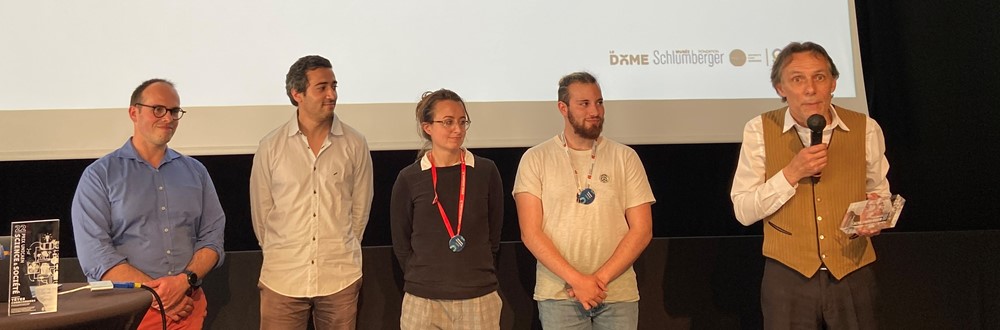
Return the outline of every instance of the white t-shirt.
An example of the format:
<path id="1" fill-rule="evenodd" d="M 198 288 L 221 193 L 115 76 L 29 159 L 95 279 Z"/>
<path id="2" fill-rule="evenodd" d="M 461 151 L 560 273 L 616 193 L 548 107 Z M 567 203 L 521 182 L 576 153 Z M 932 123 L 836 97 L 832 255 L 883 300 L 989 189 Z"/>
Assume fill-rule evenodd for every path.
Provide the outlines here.
<path id="1" fill-rule="evenodd" d="M 591 150 L 577 151 L 563 147 L 560 135 L 549 140 L 531 148 L 522 156 L 514 185 L 513 194 L 524 192 L 529 193 L 541 199 L 543 211 L 542 230 L 550 238 L 565 260 L 581 273 L 592 274 L 608 260 L 629 229 L 625 216 L 625 210 L 642 204 L 655 202 L 644 168 L 638 156 L 632 148 L 603 137 L 598 140 L 592 178 L 588 181 L 595 194 L 594 202 L 588 205 L 581 204 L 576 201 L 577 192 L 587 186 L 587 178 L 591 164 Z M 534 300 L 559 299 L 569 299 L 565 291 L 566 282 L 538 262 Z M 637 301 L 639 297 L 635 273 L 631 267 L 609 284 L 607 302 Z M 574 168 L 579 172 L 574 176 Z"/>

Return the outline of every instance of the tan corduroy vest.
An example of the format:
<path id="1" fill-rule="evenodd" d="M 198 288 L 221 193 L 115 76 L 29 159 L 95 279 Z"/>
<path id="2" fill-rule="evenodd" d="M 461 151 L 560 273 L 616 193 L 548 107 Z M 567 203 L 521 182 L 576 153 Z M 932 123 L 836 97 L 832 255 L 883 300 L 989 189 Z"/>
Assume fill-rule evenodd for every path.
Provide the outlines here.
<path id="1" fill-rule="evenodd" d="M 848 204 L 866 199 L 866 172 L 865 149 L 866 115 L 836 107 L 838 117 L 846 124 L 850 131 L 835 127 L 829 145 L 827 166 L 823 169 L 820 181 L 814 185 L 811 178 L 804 178 L 798 184 L 795 195 L 773 214 L 764 219 L 764 235 L 763 254 L 784 264 L 810 278 L 814 275 L 821 265 L 825 264 L 833 276 L 839 279 L 876 259 L 870 239 L 863 237 L 852 239 L 839 229 Z M 786 109 L 782 108 L 762 114 L 766 164 L 766 179 L 781 171 L 804 146 L 794 129 L 782 133 Z M 784 180 L 780 175 L 777 179 Z"/>

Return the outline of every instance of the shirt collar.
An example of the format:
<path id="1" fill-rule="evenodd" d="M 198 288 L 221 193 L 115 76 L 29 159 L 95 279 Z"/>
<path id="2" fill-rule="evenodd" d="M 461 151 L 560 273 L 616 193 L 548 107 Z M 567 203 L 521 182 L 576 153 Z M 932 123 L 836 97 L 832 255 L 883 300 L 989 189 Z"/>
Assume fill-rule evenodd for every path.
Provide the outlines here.
<path id="1" fill-rule="evenodd" d="M 301 133 L 299 127 L 297 113 L 298 115 L 298 110 L 292 114 L 292 118 L 286 123 L 284 130 L 285 130 L 285 135 L 290 137 Z M 342 123 L 336 113 L 333 116 L 333 120 L 330 129 L 330 135 L 340 136 L 344 134 L 343 127 Z"/>
<path id="2" fill-rule="evenodd" d="M 831 104 L 831 123 L 826 126 L 829 127 L 838 127 L 845 131 L 849 132 L 850 130 L 844 122 L 840 120 L 835 107 Z M 804 129 L 808 130 L 808 127 L 804 127 L 798 124 L 790 114 L 790 109 L 786 107 L 784 122 L 784 126 L 782 130 L 783 133 L 789 131 L 794 126 Z"/>
<path id="3" fill-rule="evenodd" d="M 422 171 L 431 169 L 431 163 L 428 157 L 430 150 L 428 150 L 421 158 L 420 163 Z M 465 152 L 465 156 L 466 165 L 473 167 L 475 166 L 475 157 L 467 148 L 463 148 Z"/>
<path id="4" fill-rule="evenodd" d="M 136 160 L 142 163 L 146 163 L 146 161 L 140 157 L 138 155 L 137 151 L 132 143 L 132 137 L 129 137 L 125 142 L 123 146 L 119 149 L 114 152 L 114 156 L 119 158 Z M 165 164 L 181 156 L 178 152 L 168 147 L 165 152 L 165 156 L 159 165 Z"/>

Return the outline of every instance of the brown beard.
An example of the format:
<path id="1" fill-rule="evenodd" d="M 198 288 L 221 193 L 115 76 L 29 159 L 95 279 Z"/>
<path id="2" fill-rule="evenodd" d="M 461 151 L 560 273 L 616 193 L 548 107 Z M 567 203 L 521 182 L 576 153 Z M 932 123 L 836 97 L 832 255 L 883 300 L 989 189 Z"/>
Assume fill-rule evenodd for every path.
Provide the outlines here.
<path id="1" fill-rule="evenodd" d="M 603 119 L 596 125 L 588 128 L 585 121 L 578 122 L 571 112 L 567 112 L 568 119 L 572 127 L 575 134 L 581 137 L 588 139 L 595 140 L 599 137 L 602 132 L 603 126 Z"/>

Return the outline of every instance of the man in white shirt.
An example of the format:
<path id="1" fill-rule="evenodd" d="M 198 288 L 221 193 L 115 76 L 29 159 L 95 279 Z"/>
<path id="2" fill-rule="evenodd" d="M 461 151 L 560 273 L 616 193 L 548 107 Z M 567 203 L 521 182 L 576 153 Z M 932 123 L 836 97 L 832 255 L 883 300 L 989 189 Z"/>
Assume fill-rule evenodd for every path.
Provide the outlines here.
<path id="1" fill-rule="evenodd" d="M 286 93 L 297 110 L 289 121 L 275 129 L 262 139 L 254 159 L 250 182 L 250 193 L 253 227 L 263 253 L 263 262 L 259 283 L 261 306 L 261 329 L 305 329 L 310 315 L 317 329 L 354 329 L 356 325 L 357 304 L 362 275 L 361 243 L 368 220 L 373 193 L 372 161 L 365 137 L 334 115 L 337 98 L 337 81 L 330 62 L 321 56 L 312 55 L 301 58 L 291 66 L 286 77 Z"/>
<path id="2" fill-rule="evenodd" d="M 793 42 L 784 48 L 776 58 L 771 73 L 772 85 L 788 106 L 767 112 L 750 120 L 745 127 L 740 157 L 731 192 L 735 215 L 742 224 L 747 226 L 764 219 L 763 253 L 766 259 L 761 291 L 761 303 L 765 329 L 872 329 L 878 326 L 875 316 L 875 279 L 869 264 L 876 260 L 869 237 L 880 233 L 876 228 L 860 228 L 857 235 L 847 235 L 838 228 L 850 202 L 889 196 L 889 185 L 886 176 L 889 166 L 884 154 L 885 148 L 881 127 L 866 115 L 832 105 L 832 98 L 839 72 L 824 48 L 812 42 Z M 822 143 L 812 145 L 806 119 L 816 115 L 822 116 L 826 125 L 822 133 Z"/>
<path id="3" fill-rule="evenodd" d="M 595 78 L 585 71 L 564 76 L 559 83 L 557 107 L 564 118 L 564 132 L 530 149 L 521 158 L 513 190 L 517 208 L 522 240 L 538 261 L 534 297 L 538 302 L 539 315 L 543 328 L 576 329 L 636 329 L 638 322 L 638 288 L 632 264 L 649 243 L 652 236 L 651 204 L 655 201 L 640 159 L 632 148 L 601 136 L 604 119 L 604 100 Z"/>

